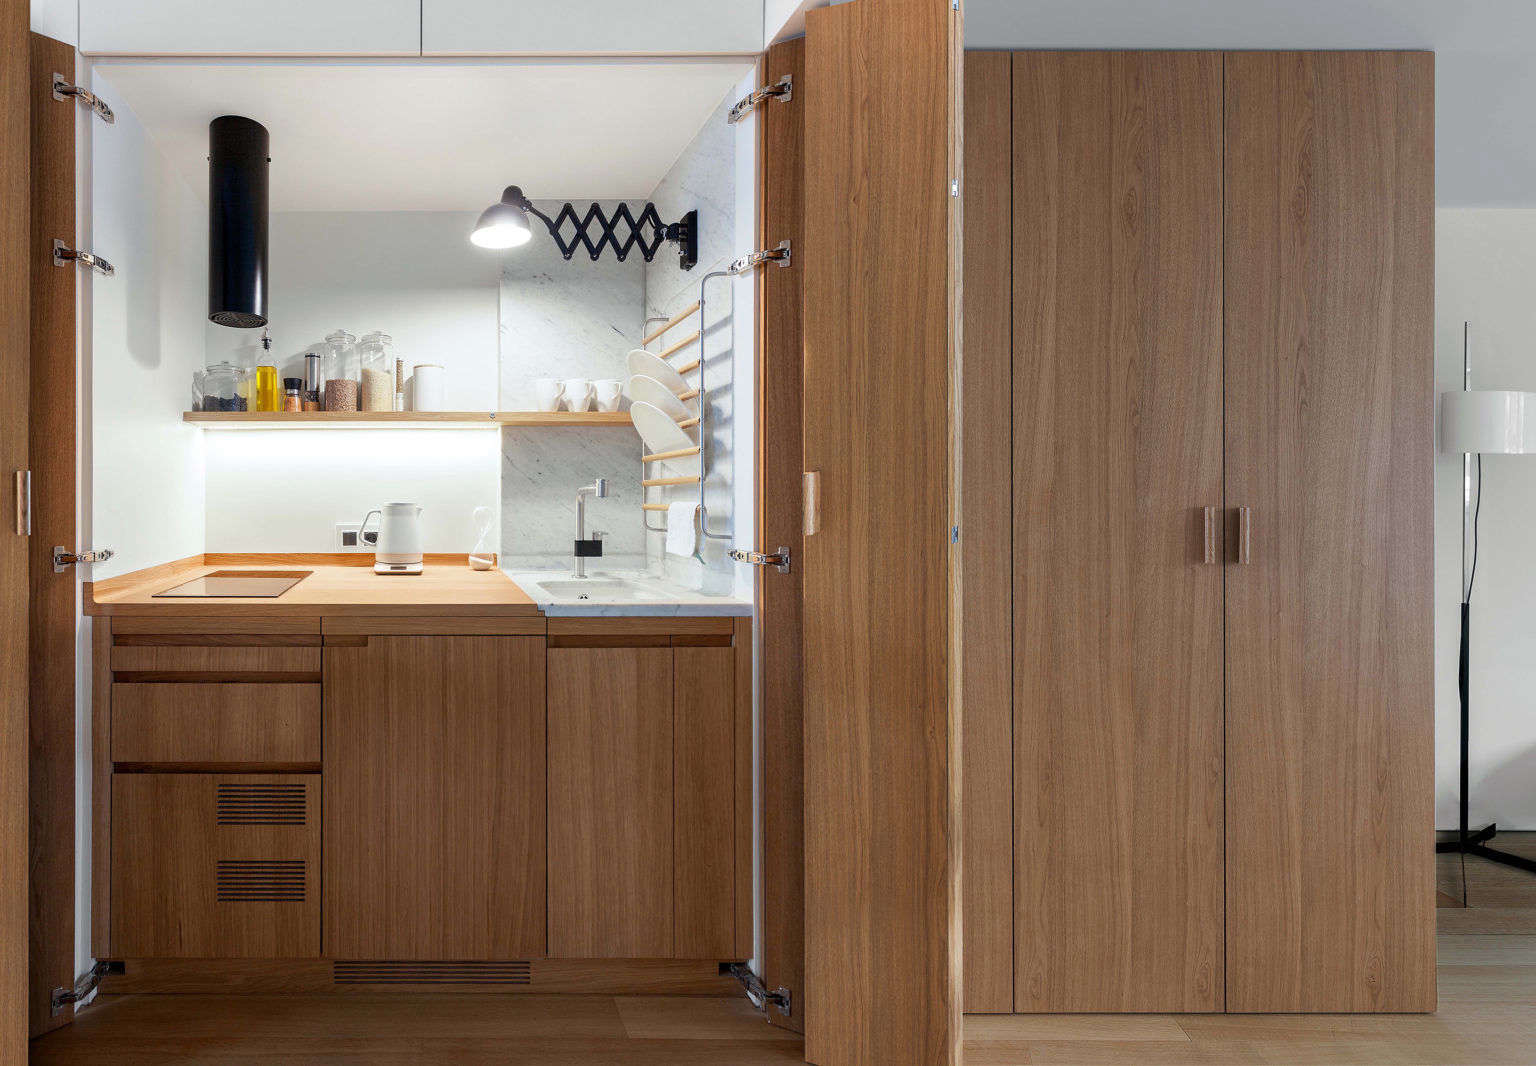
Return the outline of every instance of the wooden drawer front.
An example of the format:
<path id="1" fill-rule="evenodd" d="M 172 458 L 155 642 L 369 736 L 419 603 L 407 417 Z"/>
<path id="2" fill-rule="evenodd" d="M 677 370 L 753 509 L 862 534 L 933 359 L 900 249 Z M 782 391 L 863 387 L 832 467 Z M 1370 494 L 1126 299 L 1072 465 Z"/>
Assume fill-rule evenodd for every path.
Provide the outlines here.
<path id="1" fill-rule="evenodd" d="M 112 647 L 111 666 L 114 674 L 132 676 L 118 680 L 147 680 L 157 677 L 192 680 L 244 679 L 250 677 L 266 680 L 319 682 L 322 650 L 318 647 L 132 645 Z"/>
<path id="2" fill-rule="evenodd" d="M 318 775 L 115 774 L 113 778 L 112 919 L 115 953 L 133 957 L 190 958 L 297 958 L 318 956 L 320 948 L 320 779 Z"/>
<path id="3" fill-rule="evenodd" d="M 205 683 L 117 683 L 112 686 L 111 756 L 116 763 L 319 763 L 321 756 L 321 685 L 313 684 Z"/>

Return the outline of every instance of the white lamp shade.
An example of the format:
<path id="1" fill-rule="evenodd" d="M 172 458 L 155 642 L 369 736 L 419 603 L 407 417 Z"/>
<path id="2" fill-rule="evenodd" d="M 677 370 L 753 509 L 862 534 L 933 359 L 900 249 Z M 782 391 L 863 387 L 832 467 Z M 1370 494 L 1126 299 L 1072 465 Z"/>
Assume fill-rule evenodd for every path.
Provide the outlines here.
<path id="1" fill-rule="evenodd" d="M 1492 390 L 1443 392 L 1441 406 L 1441 448 L 1448 453 L 1516 454 L 1536 452 L 1536 392 Z"/>

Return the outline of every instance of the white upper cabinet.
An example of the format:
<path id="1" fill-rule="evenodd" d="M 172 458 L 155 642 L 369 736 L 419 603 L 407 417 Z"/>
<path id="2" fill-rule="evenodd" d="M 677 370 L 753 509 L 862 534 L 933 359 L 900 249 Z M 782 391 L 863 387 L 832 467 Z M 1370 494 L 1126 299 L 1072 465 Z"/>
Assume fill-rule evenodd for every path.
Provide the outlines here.
<path id="1" fill-rule="evenodd" d="M 763 44 L 763 0 L 480 0 L 422 0 L 421 31 L 424 55 L 703 54 L 760 52 Z"/>
<path id="2" fill-rule="evenodd" d="M 334 56 L 419 55 L 421 0 L 218 0 L 79 0 L 80 52 L 96 55 L 199 55 L 222 56 L 321 55 Z"/>

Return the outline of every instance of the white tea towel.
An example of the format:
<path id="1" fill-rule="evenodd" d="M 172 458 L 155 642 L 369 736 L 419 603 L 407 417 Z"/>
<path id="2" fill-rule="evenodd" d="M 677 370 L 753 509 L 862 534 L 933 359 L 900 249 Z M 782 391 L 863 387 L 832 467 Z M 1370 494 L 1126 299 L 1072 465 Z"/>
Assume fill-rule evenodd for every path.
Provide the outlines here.
<path id="1" fill-rule="evenodd" d="M 666 553 L 686 557 L 693 557 L 697 546 L 697 532 L 695 518 L 698 508 L 696 500 L 688 502 L 674 502 L 669 505 L 666 513 L 667 518 Z"/>

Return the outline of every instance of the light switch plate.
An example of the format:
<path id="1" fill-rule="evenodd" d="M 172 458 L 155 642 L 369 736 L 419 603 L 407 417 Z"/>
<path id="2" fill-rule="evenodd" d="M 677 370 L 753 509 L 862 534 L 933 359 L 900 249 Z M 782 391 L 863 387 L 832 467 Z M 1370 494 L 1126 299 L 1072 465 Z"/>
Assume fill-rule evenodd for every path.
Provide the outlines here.
<path id="1" fill-rule="evenodd" d="M 340 552 L 371 552 L 375 546 L 371 543 L 363 543 L 360 534 L 360 526 L 354 523 L 350 524 L 339 523 L 335 525 L 336 533 L 336 546 Z M 370 530 L 370 538 L 374 535 Z"/>

